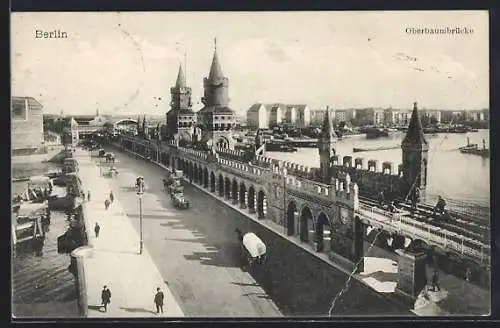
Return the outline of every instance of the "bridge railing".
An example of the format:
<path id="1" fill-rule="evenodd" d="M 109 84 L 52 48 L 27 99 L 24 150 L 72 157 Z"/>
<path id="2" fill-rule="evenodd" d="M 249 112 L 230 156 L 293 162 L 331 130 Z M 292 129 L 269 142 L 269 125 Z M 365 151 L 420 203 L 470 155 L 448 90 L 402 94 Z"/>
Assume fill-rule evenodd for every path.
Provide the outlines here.
<path id="1" fill-rule="evenodd" d="M 416 220 L 405 217 L 399 213 L 393 213 L 376 207 L 364 204 L 360 204 L 358 213 L 368 216 L 370 220 L 374 220 L 384 227 L 388 227 L 393 230 L 404 231 L 405 227 L 413 227 L 412 231 L 405 230 L 410 235 L 418 237 L 418 238 L 447 248 L 476 259 L 483 263 L 489 263 L 490 257 L 490 247 L 478 241 L 451 232 Z M 381 220 L 375 216 L 369 216 L 367 212 L 377 214 L 389 220 Z"/>

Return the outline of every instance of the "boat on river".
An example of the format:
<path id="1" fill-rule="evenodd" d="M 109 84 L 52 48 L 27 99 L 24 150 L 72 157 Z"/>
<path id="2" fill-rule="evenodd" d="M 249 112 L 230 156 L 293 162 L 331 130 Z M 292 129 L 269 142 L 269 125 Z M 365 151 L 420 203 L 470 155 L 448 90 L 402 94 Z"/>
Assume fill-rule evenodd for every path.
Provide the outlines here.
<path id="1" fill-rule="evenodd" d="M 467 138 L 467 143 L 465 146 L 459 147 L 459 151 L 464 154 L 469 154 L 478 155 L 484 157 L 489 157 L 490 155 L 489 149 L 486 146 L 485 140 L 483 138 L 483 146 L 481 149 L 478 144 L 472 144 L 469 142 L 469 138 Z"/>
<path id="2" fill-rule="evenodd" d="M 401 147 L 396 145 L 394 146 L 386 146 L 372 147 L 354 148 L 353 147 L 353 152 L 358 152 L 373 151 L 388 150 L 393 149 L 397 149 Z"/>
<path id="3" fill-rule="evenodd" d="M 375 128 L 369 128 L 365 130 L 366 138 L 371 139 L 373 139 L 381 137 L 387 137 L 389 136 L 389 132 L 387 129 L 377 128 L 373 127 Z"/>

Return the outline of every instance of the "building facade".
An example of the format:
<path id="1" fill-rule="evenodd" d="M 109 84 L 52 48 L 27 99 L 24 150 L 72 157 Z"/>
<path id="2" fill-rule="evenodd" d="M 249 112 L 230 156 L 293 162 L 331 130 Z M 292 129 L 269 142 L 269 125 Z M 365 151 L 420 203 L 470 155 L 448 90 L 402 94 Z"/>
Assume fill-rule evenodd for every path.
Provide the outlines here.
<path id="1" fill-rule="evenodd" d="M 268 110 L 265 105 L 260 103 L 256 103 L 249 108 L 247 112 L 247 127 L 255 129 L 265 129 L 269 128 L 269 120 L 270 116 Z"/>
<path id="2" fill-rule="evenodd" d="M 44 143 L 43 114 L 43 106 L 35 99 L 31 97 L 12 97 L 11 102 L 11 146 L 13 151 L 20 150 L 32 150 L 40 148 Z"/>

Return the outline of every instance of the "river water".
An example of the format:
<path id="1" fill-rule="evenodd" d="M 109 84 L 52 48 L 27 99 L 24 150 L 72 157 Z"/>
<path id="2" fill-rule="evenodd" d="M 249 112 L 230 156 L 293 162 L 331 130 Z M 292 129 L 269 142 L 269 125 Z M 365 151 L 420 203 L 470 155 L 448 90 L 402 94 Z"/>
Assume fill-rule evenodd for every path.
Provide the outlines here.
<path id="1" fill-rule="evenodd" d="M 429 145 L 429 153 L 428 182 L 426 200 L 431 203 L 435 201 L 437 195 L 442 195 L 448 202 L 471 203 L 483 207 L 489 207 L 490 201 L 490 158 L 484 158 L 480 156 L 463 154 L 458 151 L 458 147 L 465 145 L 469 136 L 470 143 L 478 143 L 482 148 L 482 139 L 486 140 L 486 147 L 489 147 L 489 130 L 481 130 L 465 134 L 446 133 L 433 136 L 425 135 Z M 353 153 L 353 147 L 400 146 L 405 134 L 398 132 L 386 138 L 368 139 L 363 135 L 350 136 L 337 142 L 336 153 L 341 156 L 363 157 L 366 161 L 370 159 L 378 160 L 381 164 L 384 160 L 393 162 L 396 166 L 402 162 L 402 148 L 386 150 Z M 310 167 L 319 167 L 319 154 L 317 148 L 300 148 L 296 153 L 274 152 L 267 152 L 268 155 L 274 158 L 297 163 Z"/>
<path id="2" fill-rule="evenodd" d="M 68 224 L 64 213 L 51 211 L 51 223 L 48 227 L 42 253 L 38 254 L 26 247 L 18 250 L 13 254 L 12 263 L 12 314 L 16 317 L 59 317 L 78 316 L 77 297 L 74 276 L 67 270 L 71 260 L 68 254 L 57 254 L 57 238 L 66 231 Z M 55 167 L 48 163 L 13 164 L 13 178 L 42 174 Z M 12 187 L 12 194 L 21 193 L 27 186 L 27 182 L 13 182 Z"/>

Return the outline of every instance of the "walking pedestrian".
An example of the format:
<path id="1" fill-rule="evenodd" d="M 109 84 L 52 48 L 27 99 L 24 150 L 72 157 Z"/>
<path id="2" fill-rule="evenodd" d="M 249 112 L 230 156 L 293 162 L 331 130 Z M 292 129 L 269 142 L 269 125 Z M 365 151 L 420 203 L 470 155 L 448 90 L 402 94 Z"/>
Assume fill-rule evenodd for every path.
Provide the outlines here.
<path id="1" fill-rule="evenodd" d="M 163 313 L 164 295 L 158 286 L 154 299 L 154 302 L 156 306 L 157 313 Z"/>
<path id="2" fill-rule="evenodd" d="M 96 238 L 98 238 L 99 237 L 100 227 L 98 223 L 96 221 L 95 226 L 95 228 L 94 229 Z"/>
<path id="3" fill-rule="evenodd" d="M 105 210 L 109 210 L 108 209 L 110 205 L 110 201 L 111 200 L 107 199 L 105 201 Z"/>
<path id="4" fill-rule="evenodd" d="M 111 293 L 109 289 L 105 284 L 104 286 L 101 294 L 102 304 L 103 308 L 104 306 L 104 312 L 107 312 L 107 309 L 109 303 L 110 305 Z"/>
<path id="5" fill-rule="evenodd" d="M 432 291 L 440 291 L 440 287 L 438 281 L 439 283 L 439 274 L 437 270 L 434 270 L 433 272 L 432 279 L 432 283 L 431 288 L 432 286 Z"/>
<path id="6" fill-rule="evenodd" d="M 88 190 L 87 194 L 87 198 L 89 202 L 91 199 L 91 195 L 90 190 Z"/>
<path id="7" fill-rule="evenodd" d="M 469 267 L 467 268 L 466 269 L 465 274 L 465 278 L 466 282 L 470 282 L 471 281 L 472 273 L 471 269 Z"/>
<path id="8" fill-rule="evenodd" d="M 111 202 L 112 204 L 114 200 L 114 195 L 112 191 L 110 191 L 109 198 Z"/>

